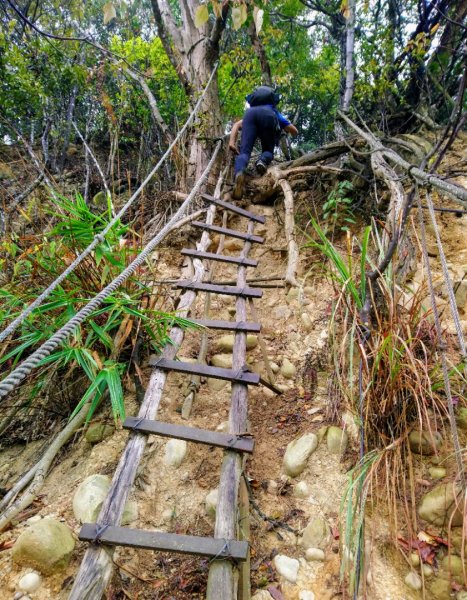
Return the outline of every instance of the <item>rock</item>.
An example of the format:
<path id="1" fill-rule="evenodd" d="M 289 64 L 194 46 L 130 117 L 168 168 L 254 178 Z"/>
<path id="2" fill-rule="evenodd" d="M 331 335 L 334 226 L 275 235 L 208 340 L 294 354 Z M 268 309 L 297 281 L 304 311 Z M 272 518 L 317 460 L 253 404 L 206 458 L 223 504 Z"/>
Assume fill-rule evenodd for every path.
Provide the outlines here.
<path id="1" fill-rule="evenodd" d="M 13 547 L 11 556 L 14 562 L 30 566 L 45 574 L 50 574 L 61 569 L 65 568 L 68 564 L 75 546 L 75 542 L 71 530 L 64 524 L 52 518 L 46 518 L 29 527 L 20 534 Z"/>
<path id="2" fill-rule="evenodd" d="M 237 239 L 227 239 L 224 243 L 224 249 L 230 251 L 239 251 L 243 250 L 243 243 L 241 240 Z"/>
<path id="3" fill-rule="evenodd" d="M 218 498 L 218 489 L 216 488 L 211 490 L 206 497 L 205 502 L 206 514 L 210 516 L 215 516 L 217 506 Z"/>
<path id="4" fill-rule="evenodd" d="M 318 548 L 307 548 L 305 556 L 307 561 L 324 561 L 325 559 L 325 555 L 324 551 Z"/>
<path id="5" fill-rule="evenodd" d="M 17 600 L 24 599 L 24 593 L 22 592 L 16 592 L 14 596 L 13 595 L 13 600 Z"/>
<path id="6" fill-rule="evenodd" d="M 207 384 L 210 390 L 215 391 L 220 391 L 227 386 L 228 382 L 229 381 L 210 378 L 208 378 Z"/>
<path id="7" fill-rule="evenodd" d="M 438 432 L 434 432 L 432 436 L 429 432 L 422 432 L 415 430 L 409 434 L 409 443 L 411 451 L 417 454 L 420 454 L 428 456 L 433 455 L 439 448 L 442 440 L 441 436 Z"/>
<path id="8" fill-rule="evenodd" d="M 107 196 L 105 191 L 101 191 L 94 195 L 94 196 L 91 204 L 96 208 L 104 212 L 107 208 Z"/>
<path id="9" fill-rule="evenodd" d="M 299 600 L 315 600 L 315 595 L 312 591 L 306 590 L 302 590 L 299 594 Z"/>
<path id="10" fill-rule="evenodd" d="M 283 306 L 278 306 L 274 308 L 272 312 L 273 318 L 278 319 L 287 319 L 291 317 L 292 313 L 291 309 L 286 305 L 281 305 Z"/>
<path id="11" fill-rule="evenodd" d="M 216 354 L 211 357 L 211 361 L 210 361 L 213 366 L 232 369 L 232 355 L 230 354 Z"/>
<path id="12" fill-rule="evenodd" d="M 325 548 L 329 541 L 330 531 L 328 524 L 322 518 L 313 518 L 308 524 L 304 530 L 301 542 L 302 546 L 306 549 L 315 548 L 321 549 Z"/>
<path id="13" fill-rule="evenodd" d="M 217 431 L 224 432 L 228 432 L 229 428 L 229 422 L 227 421 L 223 421 L 223 422 L 219 424 L 216 428 Z"/>
<path id="14" fill-rule="evenodd" d="M 267 590 L 259 590 L 252 596 L 251 600 L 273 600 L 273 598 Z"/>
<path id="15" fill-rule="evenodd" d="M 467 556 L 467 536 L 463 534 L 462 527 L 452 529 L 450 537 L 453 549 L 460 556 L 462 552 L 462 544 L 464 547 L 464 555 Z"/>
<path id="16" fill-rule="evenodd" d="M 309 433 L 289 443 L 286 450 L 283 460 L 284 472 L 291 477 L 297 477 L 306 467 L 309 456 L 316 450 L 318 444 L 318 440 L 315 434 Z"/>
<path id="17" fill-rule="evenodd" d="M 126 503 L 122 517 L 122 522 L 121 520 L 122 525 L 130 524 L 138 519 L 139 514 L 137 501 L 133 499 L 129 499 Z"/>
<path id="18" fill-rule="evenodd" d="M 26 520 L 26 523 L 30 525 L 31 525 L 38 522 L 42 519 L 42 516 L 38 514 L 36 514 Z"/>
<path id="19" fill-rule="evenodd" d="M 422 568 L 423 574 L 425 578 L 429 578 L 433 576 L 434 574 L 434 572 L 433 567 L 432 567 L 428 564 L 424 563 L 422 566 Z"/>
<path id="20" fill-rule="evenodd" d="M 292 287 L 289 291 L 286 296 L 287 301 L 291 301 L 298 298 L 300 294 L 299 293 L 299 289 L 295 287 Z"/>
<path id="21" fill-rule="evenodd" d="M 328 427 L 329 426 L 322 426 L 317 432 L 317 436 L 319 443 L 321 443 L 327 433 Z"/>
<path id="22" fill-rule="evenodd" d="M 161 516 L 163 521 L 167 523 L 169 523 L 174 518 L 175 514 L 175 513 L 174 509 L 167 509 L 163 511 Z"/>
<path id="23" fill-rule="evenodd" d="M 429 474 L 431 479 L 435 479 L 436 480 L 444 478 L 446 475 L 446 469 L 442 467 L 433 467 L 429 468 Z"/>
<path id="24" fill-rule="evenodd" d="M 420 564 L 420 558 L 418 553 L 412 552 L 409 557 L 410 562 L 413 567 L 418 567 Z"/>
<path id="25" fill-rule="evenodd" d="M 232 352 L 234 346 L 235 336 L 233 335 L 225 335 L 217 340 L 216 344 L 216 348 L 223 352 Z M 249 334 L 247 336 L 246 344 L 247 350 L 253 349 L 257 346 L 258 342 L 258 336 Z"/>
<path id="26" fill-rule="evenodd" d="M 96 522 L 104 500 L 110 487 L 111 482 L 109 477 L 99 474 L 94 474 L 86 478 L 78 487 L 73 497 L 73 510 L 76 520 L 83 523 L 91 523 Z M 129 500 L 126 504 L 122 519 L 122 525 L 128 524 L 137 519 L 138 515 L 137 505 L 135 501 Z"/>
<path id="27" fill-rule="evenodd" d="M 467 600 L 467 591 L 461 590 L 463 591 L 459 591 L 456 595 L 456 600 Z"/>
<path id="28" fill-rule="evenodd" d="M 18 585 L 20 590 L 27 593 L 31 593 L 37 590 L 41 586 L 42 580 L 41 576 L 38 573 L 32 572 L 25 575 L 19 580 Z"/>
<path id="29" fill-rule="evenodd" d="M 116 428 L 112 425 L 105 423 L 95 422 L 97 423 L 91 423 L 86 431 L 85 436 L 86 441 L 92 444 L 100 443 L 105 439 L 113 434 Z"/>
<path id="30" fill-rule="evenodd" d="M 460 312 L 465 314 L 467 311 L 467 282 L 466 278 L 461 280 L 455 281 L 454 280 L 453 285 L 455 291 L 455 295 L 456 303 Z"/>
<path id="31" fill-rule="evenodd" d="M 437 578 L 431 582 L 429 589 L 429 596 L 430 600 L 451 600 L 451 593 L 452 589 L 449 581 L 445 579 Z"/>
<path id="32" fill-rule="evenodd" d="M 458 427 L 464 430 L 467 430 L 467 409 L 466 407 L 462 407 L 458 409 L 458 410 L 456 419 Z"/>
<path id="33" fill-rule="evenodd" d="M 447 524 L 451 516 L 455 509 L 455 500 L 453 492 L 453 487 L 452 483 L 445 483 L 437 486 L 423 496 L 418 508 L 418 513 L 422 519 L 432 524 L 441 526 Z M 462 525 L 462 513 L 456 509 L 452 522 L 452 526 L 456 527 Z"/>
<path id="34" fill-rule="evenodd" d="M 279 575 L 283 577 L 291 583 L 296 583 L 298 575 L 299 567 L 299 560 L 291 558 L 284 555 L 276 555 L 273 560 L 274 566 Z"/>
<path id="35" fill-rule="evenodd" d="M 305 312 L 301 314 L 301 320 L 305 330 L 310 332 L 313 328 L 313 323 L 309 315 Z"/>
<path id="36" fill-rule="evenodd" d="M 278 483 L 274 480 L 269 480 L 267 483 L 267 492 L 272 495 L 277 495 L 278 487 Z"/>
<path id="37" fill-rule="evenodd" d="M 170 439 L 166 444 L 165 448 L 164 463 L 165 465 L 170 467 L 177 468 L 181 465 L 186 455 L 187 451 L 187 442 L 184 440 L 174 439 Z"/>
<path id="38" fill-rule="evenodd" d="M 295 377 L 296 373 L 296 367 L 286 358 L 284 358 L 281 367 L 280 371 L 283 377 L 287 379 L 291 379 Z"/>
<path id="39" fill-rule="evenodd" d="M 422 582 L 418 574 L 412 571 L 405 577 L 405 579 L 404 580 L 407 586 L 412 589 L 416 591 L 421 590 L 422 588 Z"/>
<path id="40" fill-rule="evenodd" d="M 294 487 L 294 495 L 299 498 L 303 498 L 302 499 L 306 498 L 310 495 L 310 491 L 308 486 L 306 482 L 302 481 L 297 483 Z"/>
<path id="41" fill-rule="evenodd" d="M 341 455 L 341 454 L 345 453 L 347 447 L 348 441 L 348 437 L 347 432 L 338 427 L 330 426 L 328 429 L 326 439 L 328 449 L 330 453 Z"/>
<path id="42" fill-rule="evenodd" d="M 453 576 L 462 576 L 463 572 L 463 563 L 461 558 L 455 555 L 451 554 L 450 556 L 445 556 L 441 562 L 441 569 Z"/>

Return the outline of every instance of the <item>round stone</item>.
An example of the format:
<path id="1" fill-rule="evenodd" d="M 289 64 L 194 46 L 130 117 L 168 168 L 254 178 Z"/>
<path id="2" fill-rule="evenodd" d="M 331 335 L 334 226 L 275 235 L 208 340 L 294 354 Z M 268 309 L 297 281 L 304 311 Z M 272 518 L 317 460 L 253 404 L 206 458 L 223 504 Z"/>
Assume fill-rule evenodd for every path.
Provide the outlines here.
<path id="1" fill-rule="evenodd" d="M 318 444 L 318 440 L 315 434 L 310 433 L 304 435 L 288 444 L 283 461 L 284 470 L 286 474 L 292 477 L 298 476 L 306 467 L 309 457 L 316 449 Z"/>
<path id="2" fill-rule="evenodd" d="M 284 555 L 276 555 L 273 560 L 275 568 L 279 574 L 291 583 L 296 583 L 298 575 L 299 567 L 299 560 L 291 558 Z"/>
<path id="3" fill-rule="evenodd" d="M 325 559 L 325 555 L 324 551 L 318 548 L 308 548 L 306 551 L 305 557 L 307 561 L 324 561 Z"/>
<path id="4" fill-rule="evenodd" d="M 65 568 L 68 564 L 75 546 L 75 542 L 70 529 L 64 524 L 52 518 L 46 518 L 34 524 L 23 531 L 16 541 L 12 549 L 12 558 L 14 562 L 23 565 L 30 565 L 46 575 Z"/>
<path id="5" fill-rule="evenodd" d="M 422 589 L 422 582 L 418 574 L 412 571 L 406 576 L 404 580 L 407 586 L 412 589 L 416 591 L 418 591 Z"/>
<path id="6" fill-rule="evenodd" d="M 41 576 L 38 573 L 32 572 L 22 576 L 18 583 L 18 586 L 22 591 L 27 593 L 31 593 L 37 590 L 40 586 L 42 582 Z"/>

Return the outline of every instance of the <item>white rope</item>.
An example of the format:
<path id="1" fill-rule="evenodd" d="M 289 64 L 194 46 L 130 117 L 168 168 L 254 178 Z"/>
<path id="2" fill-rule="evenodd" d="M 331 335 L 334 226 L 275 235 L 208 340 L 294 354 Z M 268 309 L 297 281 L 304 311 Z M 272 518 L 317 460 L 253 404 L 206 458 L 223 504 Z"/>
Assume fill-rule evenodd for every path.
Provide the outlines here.
<path id="1" fill-rule="evenodd" d="M 6 339 L 28 316 L 34 310 L 51 294 L 53 290 L 65 280 L 68 276 L 98 245 L 104 241 L 105 236 L 126 212 L 162 165 L 186 130 L 198 111 L 202 101 L 212 81 L 218 66 L 217 62 L 201 95 L 184 125 L 178 134 L 154 168 L 149 174 L 132 196 L 103 230 L 102 232 L 94 236 L 93 240 L 85 250 L 80 254 L 76 258 L 50 286 L 40 294 L 36 300 L 32 303 L 0 333 L 0 342 Z"/>
<path id="2" fill-rule="evenodd" d="M 126 267 L 124 271 L 89 302 L 73 317 L 47 341 L 43 343 L 40 347 L 0 382 L 0 399 L 10 392 L 47 356 L 62 342 L 70 335 L 75 328 L 79 325 L 111 294 L 141 265 L 152 251 L 164 238 L 174 225 L 184 214 L 207 177 L 223 143 L 219 141 L 216 147 L 208 165 L 188 196 L 180 207 L 170 220 L 156 236 L 152 238 L 135 260 Z"/>
<path id="3" fill-rule="evenodd" d="M 449 374 L 447 364 L 445 345 L 443 339 L 437 304 L 435 294 L 426 241 L 426 233 L 424 219 L 418 187 L 416 188 L 419 220 L 420 226 L 423 257 L 427 272 L 427 278 L 431 301 L 436 332 L 438 340 L 445 391 L 447 400 L 448 412 L 454 448 L 458 470 L 463 489 L 465 489 L 465 477 L 462 453 L 459 440 L 457 426 L 454 411 L 454 405 L 451 390 Z"/>

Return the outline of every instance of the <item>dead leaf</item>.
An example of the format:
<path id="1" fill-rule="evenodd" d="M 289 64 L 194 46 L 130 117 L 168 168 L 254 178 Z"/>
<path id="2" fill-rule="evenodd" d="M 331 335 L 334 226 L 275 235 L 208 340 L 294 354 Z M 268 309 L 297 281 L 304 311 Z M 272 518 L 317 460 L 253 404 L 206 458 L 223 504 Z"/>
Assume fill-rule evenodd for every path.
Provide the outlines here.
<path id="1" fill-rule="evenodd" d="M 285 600 L 285 598 L 280 590 L 275 586 L 268 586 L 267 590 L 274 600 Z"/>
<path id="2" fill-rule="evenodd" d="M 12 548 L 15 542 L 15 540 L 5 540 L 1 542 L 0 543 L 0 551 L 8 550 L 8 549 Z"/>
<path id="3" fill-rule="evenodd" d="M 202 27 L 208 20 L 209 19 L 209 15 L 208 8 L 206 4 L 203 4 L 198 7 L 195 12 L 195 20 L 194 18 L 195 25 L 198 29 Z"/>
<path id="4" fill-rule="evenodd" d="M 256 6 L 255 6 L 253 10 L 253 15 L 257 36 L 260 33 L 262 28 L 264 15 L 264 11 Z"/>
<path id="5" fill-rule="evenodd" d="M 114 19 L 117 15 L 115 7 L 112 2 L 107 2 L 103 7 L 104 19 L 103 21 L 105 26 L 107 24 Z"/>

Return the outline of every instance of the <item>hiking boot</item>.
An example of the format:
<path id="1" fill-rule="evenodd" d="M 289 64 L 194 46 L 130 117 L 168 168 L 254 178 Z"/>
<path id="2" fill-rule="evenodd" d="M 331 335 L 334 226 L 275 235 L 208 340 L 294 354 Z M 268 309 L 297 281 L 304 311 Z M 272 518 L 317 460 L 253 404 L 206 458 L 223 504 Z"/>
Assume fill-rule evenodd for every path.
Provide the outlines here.
<path id="1" fill-rule="evenodd" d="M 237 200 L 241 199 L 243 196 L 243 192 L 245 179 L 245 175 L 244 170 L 240 171 L 235 175 L 235 179 L 234 186 L 232 194 L 233 198 Z"/>
<path id="2" fill-rule="evenodd" d="M 256 163 L 256 168 L 257 172 L 261 175 L 264 175 L 266 172 L 268 167 L 267 167 L 266 163 L 261 160 L 258 160 Z"/>

